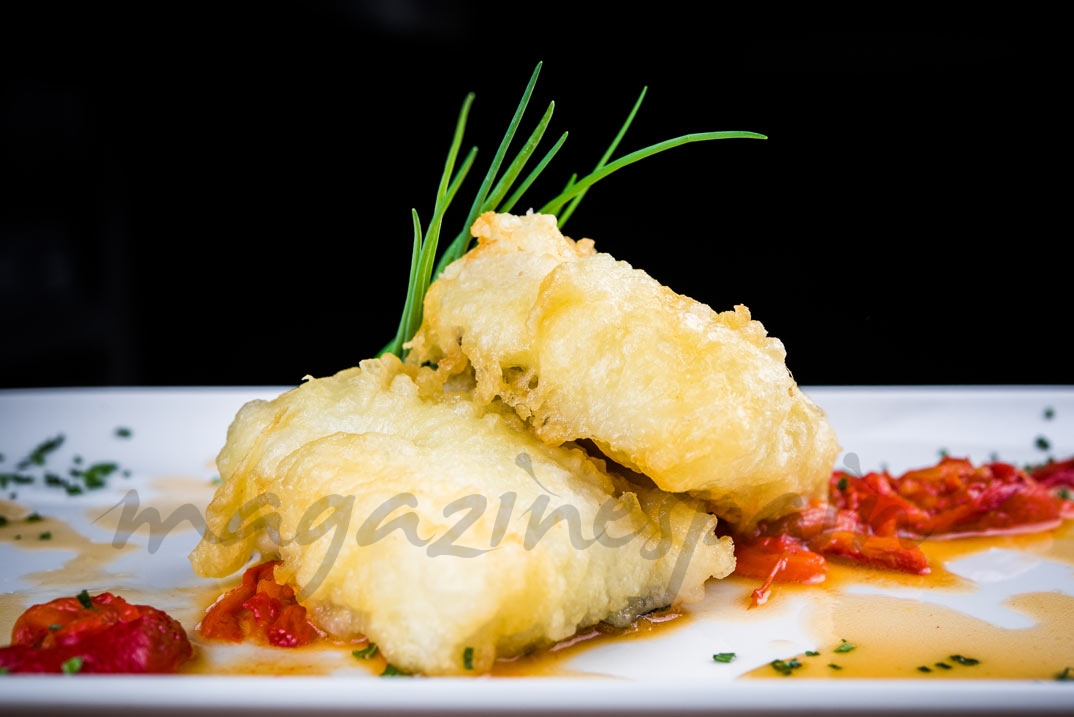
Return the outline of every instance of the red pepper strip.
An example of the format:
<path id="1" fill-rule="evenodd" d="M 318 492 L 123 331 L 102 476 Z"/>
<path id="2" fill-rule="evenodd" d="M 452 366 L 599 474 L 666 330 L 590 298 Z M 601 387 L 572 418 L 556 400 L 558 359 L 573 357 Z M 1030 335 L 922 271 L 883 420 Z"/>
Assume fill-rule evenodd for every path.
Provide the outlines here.
<path id="1" fill-rule="evenodd" d="M 768 600 L 773 582 L 795 582 L 810 584 L 822 582 L 826 576 L 826 563 L 823 557 L 809 550 L 799 540 L 787 535 L 767 536 L 753 543 L 739 542 L 735 543 L 736 565 L 735 574 L 745 577 L 764 579 L 762 586 L 752 592 L 752 606 L 761 605 Z"/>
<path id="2" fill-rule="evenodd" d="M 1074 488 L 1074 458 L 1061 461 L 1052 461 L 1034 468 L 1029 472 L 1032 478 L 1046 487 L 1065 487 Z"/>
<path id="3" fill-rule="evenodd" d="M 835 556 L 848 558 L 867 565 L 921 575 L 930 573 L 925 554 L 916 546 L 909 548 L 903 546 L 898 537 L 890 536 L 867 535 L 842 531 L 837 531 L 825 537 L 825 546 L 819 552 L 826 556 Z"/>
<path id="4" fill-rule="evenodd" d="M 917 545 L 905 545 L 902 540 L 944 539 L 978 535 L 999 535 L 1040 531 L 1056 527 L 1065 519 L 1074 518 L 1074 501 L 1065 499 L 1059 488 L 1074 487 L 1074 458 L 1037 467 L 1027 472 L 1007 463 L 994 462 L 975 467 L 968 459 L 944 457 L 934 466 L 908 471 L 897 478 L 884 471 L 858 476 L 834 470 L 829 483 L 829 503 L 815 499 L 802 510 L 755 526 L 748 534 L 733 533 L 737 560 L 736 574 L 765 580 L 753 594 L 754 606 L 766 602 L 774 582 L 814 582 L 823 578 L 825 557 L 837 557 L 877 567 L 915 574 L 929 573 L 926 557 Z"/>
<path id="5" fill-rule="evenodd" d="M 30 607 L 17 619 L 12 631 L 12 645 L 0 648 L 0 666 L 12 673 L 58 673 L 66 670 L 87 673 L 172 673 L 193 656 L 192 646 L 182 625 L 165 613 L 148 605 L 132 605 L 119 596 L 104 592 L 89 599 L 90 606 L 86 607 L 78 597 L 66 597 Z"/>
<path id="6" fill-rule="evenodd" d="M 275 582 L 274 571 L 280 561 L 268 561 L 248 568 L 240 584 L 228 592 L 209 608 L 199 627 L 200 634 L 208 638 L 239 642 L 249 639 L 283 647 L 292 647 L 307 644 L 319 636 L 318 630 L 308 621 L 306 609 L 297 603 L 293 588 Z"/>

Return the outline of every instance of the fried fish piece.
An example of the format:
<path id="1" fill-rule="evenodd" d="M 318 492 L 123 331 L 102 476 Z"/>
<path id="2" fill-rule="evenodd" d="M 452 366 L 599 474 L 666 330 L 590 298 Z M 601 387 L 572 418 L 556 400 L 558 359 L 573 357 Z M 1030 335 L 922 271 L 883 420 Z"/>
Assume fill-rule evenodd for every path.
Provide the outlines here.
<path id="1" fill-rule="evenodd" d="M 715 520 L 702 500 L 671 494 L 606 470 L 605 462 L 570 444 L 550 446 L 535 437 L 513 411 L 498 403 L 475 404 L 470 391 L 444 384 L 432 369 L 405 365 L 389 354 L 326 378 L 311 380 L 269 401 L 250 401 L 236 415 L 217 461 L 222 482 L 208 508 L 206 534 L 190 556 L 196 574 L 217 578 L 239 572 L 254 553 L 282 560 L 275 579 L 291 584 L 318 626 L 339 639 L 366 635 L 399 670 L 430 675 L 487 673 L 497 658 L 514 656 L 569 637 L 579 629 L 603 621 L 621 625 L 654 608 L 700 601 L 708 579 L 726 577 L 734 568 L 733 544 L 715 536 Z"/>
<path id="2" fill-rule="evenodd" d="M 736 524 L 789 510 L 795 497 L 824 493 L 839 450 L 837 438 L 823 411 L 801 391 L 785 365 L 786 350 L 743 305 L 718 313 L 707 305 L 672 291 L 644 272 L 595 249 L 592 239 L 573 240 L 560 233 L 554 216 L 530 213 L 524 216 L 488 212 L 471 227 L 479 245 L 446 268 L 425 295 L 423 324 L 409 345 L 408 362 L 434 365 L 444 374 L 474 373 L 476 400 L 486 403 L 501 400 L 512 407 L 550 446 L 588 438 L 612 460 L 650 477 L 660 488 L 674 492 L 708 492 L 719 515 Z"/>

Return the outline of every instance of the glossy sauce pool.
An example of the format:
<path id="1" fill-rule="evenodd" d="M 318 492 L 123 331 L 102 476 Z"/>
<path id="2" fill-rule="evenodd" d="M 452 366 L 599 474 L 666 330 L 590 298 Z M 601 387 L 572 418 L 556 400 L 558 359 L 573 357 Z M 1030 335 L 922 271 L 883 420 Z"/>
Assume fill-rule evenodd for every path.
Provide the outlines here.
<path id="1" fill-rule="evenodd" d="M 995 547 L 1015 550 L 1074 567 L 1074 520 L 1054 530 L 1030 535 L 923 542 L 933 572 L 923 577 L 831 563 L 827 581 L 816 586 L 776 585 L 768 605 L 749 610 L 763 611 L 785 600 L 803 599 L 809 603 L 806 620 L 818 654 L 789 653 L 782 660 L 799 665 L 781 672 L 766 664 L 744 673 L 742 679 L 787 678 L 1054 679 L 1063 669 L 1074 666 L 1074 597 L 1058 592 L 1032 592 L 1010 596 L 1006 606 L 1031 618 L 1032 626 L 1016 629 L 1003 628 L 929 601 L 848 593 L 853 586 L 867 584 L 894 589 L 970 593 L 975 584 L 944 569 L 942 563 Z M 113 590 L 131 602 L 158 606 L 183 623 L 195 647 L 195 658 L 182 671 L 197 674 L 382 674 L 387 664 L 382 654 L 359 660 L 351 654 L 366 643 L 343 644 L 324 641 L 300 648 L 271 648 L 216 643 L 202 639 L 195 629 L 206 608 L 240 578 L 211 582 L 196 587 L 162 590 L 134 586 Z M 7 637 L 17 616 L 31 604 L 77 592 L 78 586 L 102 584 L 102 569 L 124 553 L 108 543 L 93 543 L 60 521 L 46 516 L 28 523 L 26 508 L 4 501 L 0 513 L 9 519 L 0 528 L 0 541 L 26 550 L 55 549 L 75 551 L 61 569 L 20 576 L 35 587 L 31 590 L 0 594 L 0 633 Z M 587 676 L 570 667 L 570 659 L 597 645 L 654 639 L 690 624 L 694 619 L 688 609 L 680 613 L 657 613 L 638 620 L 633 628 L 622 630 L 600 627 L 583 631 L 576 637 L 535 654 L 498 662 L 489 677 L 546 676 Z M 740 584 L 743 603 L 755 583 L 731 576 L 726 582 Z M 977 664 L 961 664 L 953 655 Z M 124 550 L 137 549 L 132 542 Z"/>

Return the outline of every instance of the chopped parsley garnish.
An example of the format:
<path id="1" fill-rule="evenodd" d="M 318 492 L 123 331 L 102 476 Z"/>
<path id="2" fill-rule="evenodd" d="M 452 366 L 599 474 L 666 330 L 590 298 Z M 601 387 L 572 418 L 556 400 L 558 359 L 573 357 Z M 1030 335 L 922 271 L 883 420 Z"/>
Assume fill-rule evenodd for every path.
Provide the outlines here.
<path id="1" fill-rule="evenodd" d="M 360 649 L 353 650 L 352 654 L 355 658 L 364 660 L 372 658 L 378 652 L 378 647 L 376 643 L 370 643 L 367 647 Z"/>
<path id="2" fill-rule="evenodd" d="M 119 438 L 129 438 L 132 436 L 132 432 L 130 428 L 120 426 L 122 427 L 117 427 L 114 431 L 114 435 Z"/>
<path id="3" fill-rule="evenodd" d="M 979 664 L 979 660 L 972 658 L 968 658 L 961 655 L 951 655 L 950 658 L 953 661 L 959 664 L 966 666 L 971 666 Z"/>
<path id="4" fill-rule="evenodd" d="M 30 484 L 41 479 L 46 486 L 60 488 L 70 495 L 81 495 L 84 491 L 105 487 L 108 477 L 121 471 L 120 466 L 113 461 L 102 461 L 82 469 L 83 457 L 77 454 L 71 457 L 71 464 L 66 471 L 66 476 L 62 475 L 62 470 L 46 466 L 46 457 L 62 445 L 66 438 L 61 434 L 40 444 L 17 465 L 17 472 L 0 473 L 0 488 L 6 488 L 9 483 Z M 131 474 L 129 470 L 123 468 L 121 474 L 128 478 Z M 126 431 L 130 429 L 116 429 Z M 38 468 L 39 472 L 32 470 Z"/>
<path id="5" fill-rule="evenodd" d="M 953 668 L 949 665 L 943 662 L 938 662 L 934 664 L 937 667 L 945 670 L 949 670 Z"/>
<path id="6" fill-rule="evenodd" d="M 802 667 L 802 664 L 795 658 L 788 660 L 773 660 L 770 664 L 774 670 L 786 676 L 791 674 L 793 670 Z"/>
<path id="7" fill-rule="evenodd" d="M 83 589 L 77 596 L 78 600 L 84 609 L 89 609 L 93 608 L 93 603 L 87 589 Z"/>
<path id="8" fill-rule="evenodd" d="M 944 448 L 940 448 L 938 451 L 939 456 L 942 458 L 946 458 L 949 454 L 948 449 Z"/>
<path id="9" fill-rule="evenodd" d="M 118 469 L 118 465 L 112 461 L 105 463 L 97 463 L 91 466 L 87 469 L 79 473 L 83 479 L 86 488 L 93 489 L 103 487 L 106 481 L 106 478 Z"/>
<path id="10" fill-rule="evenodd" d="M 1 515 L 0 516 L 0 527 L 6 526 L 8 521 L 6 517 Z"/>
<path id="11" fill-rule="evenodd" d="M 0 667 L 0 675 L 5 675 L 9 673 L 9 669 L 6 667 Z"/>
<path id="12" fill-rule="evenodd" d="M 1058 497 L 1065 500 L 1072 500 L 1072 495 L 1069 489 L 1065 487 L 1061 487 L 1057 492 Z"/>
<path id="13" fill-rule="evenodd" d="M 927 673 L 931 673 L 932 671 L 930 667 L 923 665 L 916 667 L 916 669 L 920 672 Z"/>
<path id="14" fill-rule="evenodd" d="M 834 649 L 834 652 L 839 653 L 846 653 L 851 651 L 855 649 L 856 645 L 849 643 L 844 639 L 843 639 L 841 644 Z"/>
<path id="15" fill-rule="evenodd" d="M 474 651 L 473 647 L 467 647 L 463 650 L 463 661 L 464 669 L 473 670 L 473 657 Z"/>
<path id="16" fill-rule="evenodd" d="M 62 627 L 62 625 L 53 623 L 49 625 L 48 629 L 53 632 L 60 630 Z"/>
<path id="17" fill-rule="evenodd" d="M 1038 436 L 1035 441 L 1035 446 L 1040 450 L 1045 451 L 1050 449 L 1051 447 L 1050 441 L 1044 436 Z"/>
<path id="18" fill-rule="evenodd" d="M 730 663 L 736 659 L 736 653 L 730 652 L 724 652 L 720 653 L 713 654 L 713 659 L 715 662 L 726 663 Z"/>
<path id="19" fill-rule="evenodd" d="M 53 452 L 61 446 L 64 440 L 64 435 L 60 434 L 55 437 L 47 440 L 38 445 L 30 454 L 18 464 L 19 469 L 27 468 L 31 466 L 43 466 L 49 453 Z"/>
<path id="20" fill-rule="evenodd" d="M 845 491 L 848 486 L 848 481 L 846 477 L 843 477 L 838 481 L 837 486 L 840 491 Z"/>
<path id="21" fill-rule="evenodd" d="M 42 540 L 51 540 L 52 536 L 52 535 L 51 531 L 46 531 L 39 534 L 39 539 Z"/>
<path id="22" fill-rule="evenodd" d="M 820 655 L 820 651 L 815 651 L 809 650 L 805 652 L 806 657 L 807 656 L 816 656 Z"/>
<path id="23" fill-rule="evenodd" d="M 78 656 L 69 659 L 62 663 L 61 668 L 64 674 L 73 674 L 77 673 L 82 669 L 83 663 L 83 658 Z"/>
<path id="24" fill-rule="evenodd" d="M 409 676 L 408 674 L 400 670 L 390 663 L 388 663 L 383 672 L 379 675 L 382 677 L 405 676 Z"/>
<path id="25" fill-rule="evenodd" d="M 844 668 L 843 667 L 837 664 L 833 663 L 828 663 L 828 667 L 835 670 L 841 670 Z"/>
<path id="26" fill-rule="evenodd" d="M 38 512 L 33 512 L 25 518 L 26 522 L 31 523 L 38 522 L 44 519 Z"/>
<path id="27" fill-rule="evenodd" d="M 1068 666 L 1064 668 L 1061 672 L 1057 674 L 1055 679 L 1059 681 L 1069 681 L 1074 679 L 1074 674 L 1072 674 L 1072 668 Z"/>
<path id="28" fill-rule="evenodd" d="M 1043 415 L 1046 420 L 1050 420 L 1054 418 L 1055 414 L 1054 408 L 1049 406 L 1044 409 Z"/>

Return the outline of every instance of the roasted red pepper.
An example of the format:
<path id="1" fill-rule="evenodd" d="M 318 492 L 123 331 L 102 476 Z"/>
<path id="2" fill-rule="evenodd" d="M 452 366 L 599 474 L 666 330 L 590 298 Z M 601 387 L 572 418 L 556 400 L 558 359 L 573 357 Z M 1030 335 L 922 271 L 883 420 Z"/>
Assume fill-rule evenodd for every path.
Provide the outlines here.
<path id="1" fill-rule="evenodd" d="M 753 606 L 766 602 L 774 582 L 816 583 L 825 580 L 827 558 L 837 558 L 912 574 L 926 574 L 930 571 L 924 554 L 917 545 L 923 540 L 1036 532 L 1055 528 L 1065 519 L 1074 518 L 1074 503 L 1069 499 L 1074 485 L 1074 458 L 1024 470 L 1000 461 L 975 466 L 967 459 L 944 457 L 934 466 L 908 471 L 897 478 L 882 470 L 859 477 L 843 471 L 834 471 L 830 480 L 828 502 L 816 498 L 803 509 L 774 520 L 760 522 L 748 532 L 733 532 L 737 561 L 736 574 L 765 581 L 752 595 Z"/>
<path id="2" fill-rule="evenodd" d="M 282 647 L 292 647 L 308 644 L 321 634 L 307 619 L 306 609 L 297 603 L 293 588 L 275 582 L 274 571 L 280 561 L 269 561 L 247 568 L 240 585 L 227 592 L 209 608 L 199 627 L 200 633 L 208 638 L 237 642 L 252 640 Z"/>
<path id="3" fill-rule="evenodd" d="M 79 596 L 58 598 L 47 603 L 31 606 L 17 619 L 12 631 L 12 645 L 0 648 L 0 668 L 11 673 L 172 673 L 193 656 L 193 650 L 183 626 L 164 612 L 147 605 L 132 605 L 121 597 L 105 592 L 91 597 L 84 590 Z"/>

